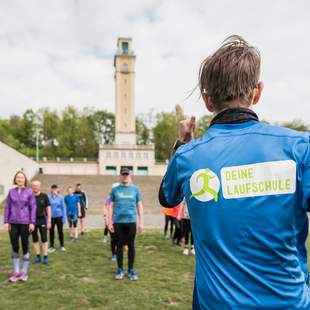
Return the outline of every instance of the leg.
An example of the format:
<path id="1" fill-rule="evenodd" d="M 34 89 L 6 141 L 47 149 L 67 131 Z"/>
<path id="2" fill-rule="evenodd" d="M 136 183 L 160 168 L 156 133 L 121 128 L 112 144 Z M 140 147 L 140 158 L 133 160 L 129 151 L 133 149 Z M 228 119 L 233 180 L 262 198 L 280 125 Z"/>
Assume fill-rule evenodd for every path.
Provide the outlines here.
<path id="1" fill-rule="evenodd" d="M 125 239 L 124 241 L 125 236 L 124 234 L 123 223 L 115 223 L 114 226 L 115 234 L 117 241 L 117 251 L 116 249 L 117 257 L 117 262 L 118 268 L 123 269 L 123 246 L 125 243 Z"/>
<path id="2" fill-rule="evenodd" d="M 112 256 L 116 255 L 117 241 L 115 234 L 115 233 L 110 232 L 111 244 L 111 248 Z"/>
<path id="3" fill-rule="evenodd" d="M 28 224 L 26 225 L 21 225 L 21 236 L 23 255 L 23 272 L 27 274 L 29 269 L 29 261 L 30 257 L 29 250 L 29 226 Z"/>
<path id="4" fill-rule="evenodd" d="M 40 256 L 40 247 L 38 235 L 38 230 L 39 226 L 37 225 L 36 224 L 34 231 L 32 233 L 33 245 L 35 254 L 38 256 Z"/>
<path id="5" fill-rule="evenodd" d="M 165 215 L 165 219 L 164 234 L 165 238 L 166 237 L 168 229 L 169 221 L 169 216 Z"/>
<path id="6" fill-rule="evenodd" d="M 187 219 L 183 219 L 183 227 L 185 242 L 185 247 L 188 247 L 189 241 L 189 236 L 190 232 L 189 227 L 189 220 Z"/>
<path id="7" fill-rule="evenodd" d="M 56 219 L 54 218 L 52 218 L 51 228 L 50 231 L 49 236 L 50 234 L 50 247 L 52 247 L 53 249 L 54 245 L 55 229 Z"/>
<path id="8" fill-rule="evenodd" d="M 20 234 L 18 224 L 10 224 L 10 230 L 9 232 L 12 249 L 12 261 L 13 265 L 14 273 L 19 273 L 20 269 L 19 262 L 19 236 Z"/>
<path id="9" fill-rule="evenodd" d="M 169 218 L 170 226 L 170 238 L 172 238 L 173 232 L 173 219 L 170 215 L 168 218 Z"/>
<path id="10" fill-rule="evenodd" d="M 40 230 L 40 234 L 42 243 L 43 253 L 44 257 L 47 257 L 48 255 L 48 250 L 47 233 L 47 227 L 45 223 L 44 225 L 40 225 L 39 230 Z"/>
<path id="11" fill-rule="evenodd" d="M 134 265 L 135 253 L 135 245 L 136 227 L 136 223 L 128 223 L 127 226 L 127 236 L 128 254 L 128 270 L 133 270 Z"/>
<path id="12" fill-rule="evenodd" d="M 58 234 L 59 237 L 59 241 L 62 248 L 64 245 L 64 240 L 63 225 L 62 219 L 63 218 L 59 217 L 56 222 Z"/>
<path id="13" fill-rule="evenodd" d="M 78 226 L 77 228 L 78 224 L 78 219 L 77 219 L 73 221 L 73 225 L 74 229 L 73 227 L 74 235 L 75 239 L 78 239 Z"/>

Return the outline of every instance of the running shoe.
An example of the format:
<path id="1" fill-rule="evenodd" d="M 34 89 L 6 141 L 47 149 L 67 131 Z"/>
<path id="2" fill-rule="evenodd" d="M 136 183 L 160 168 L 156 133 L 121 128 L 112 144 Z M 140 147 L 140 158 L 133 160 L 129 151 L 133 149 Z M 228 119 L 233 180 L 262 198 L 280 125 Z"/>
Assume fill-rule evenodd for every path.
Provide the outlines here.
<path id="1" fill-rule="evenodd" d="M 19 275 L 19 280 L 25 282 L 28 280 L 28 273 L 24 272 L 21 272 Z"/>
<path id="2" fill-rule="evenodd" d="M 41 263 L 41 256 L 37 255 L 34 260 L 35 265 L 36 264 Z"/>
<path id="3" fill-rule="evenodd" d="M 194 246 L 191 250 L 191 254 L 195 256 L 195 251 Z"/>
<path id="4" fill-rule="evenodd" d="M 67 251 L 65 247 L 63 246 L 62 245 L 61 250 L 62 252 L 66 252 Z"/>
<path id="5" fill-rule="evenodd" d="M 183 253 L 183 255 L 189 255 L 189 249 L 188 248 L 184 248 Z"/>
<path id="6" fill-rule="evenodd" d="M 13 283 L 18 281 L 19 279 L 20 273 L 18 273 L 14 272 L 14 274 L 13 272 L 9 279 L 10 282 L 14 282 Z"/>
<path id="7" fill-rule="evenodd" d="M 57 250 L 53 247 L 51 247 L 48 249 L 48 253 L 50 253 L 50 254 L 55 252 Z"/>
<path id="8" fill-rule="evenodd" d="M 43 258 L 43 263 L 44 265 L 48 265 L 49 263 L 48 256 L 47 256 Z"/>
<path id="9" fill-rule="evenodd" d="M 117 260 L 117 256 L 116 255 L 112 255 L 112 259 L 110 259 L 114 262 L 118 261 Z"/>
<path id="10" fill-rule="evenodd" d="M 135 270 L 129 270 L 128 272 L 128 276 L 131 281 L 137 281 L 138 280 L 138 276 L 137 275 L 134 271 Z"/>
<path id="11" fill-rule="evenodd" d="M 118 280 L 122 280 L 124 277 L 124 273 L 122 269 L 120 268 L 118 268 L 115 274 L 115 279 Z"/>

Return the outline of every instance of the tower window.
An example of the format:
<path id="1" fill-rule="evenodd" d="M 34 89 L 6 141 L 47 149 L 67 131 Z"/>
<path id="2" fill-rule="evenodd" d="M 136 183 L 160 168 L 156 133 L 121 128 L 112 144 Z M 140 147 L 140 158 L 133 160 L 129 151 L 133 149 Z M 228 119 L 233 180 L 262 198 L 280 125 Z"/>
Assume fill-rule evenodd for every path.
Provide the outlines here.
<path id="1" fill-rule="evenodd" d="M 128 54 L 129 47 L 128 42 L 122 42 L 122 50 L 123 54 Z"/>

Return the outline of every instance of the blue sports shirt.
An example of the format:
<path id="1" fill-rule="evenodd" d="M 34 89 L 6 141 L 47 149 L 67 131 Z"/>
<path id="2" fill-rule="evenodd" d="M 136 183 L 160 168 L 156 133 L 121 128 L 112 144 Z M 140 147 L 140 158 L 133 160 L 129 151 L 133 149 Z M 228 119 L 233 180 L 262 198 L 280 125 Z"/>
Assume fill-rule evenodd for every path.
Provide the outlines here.
<path id="1" fill-rule="evenodd" d="M 112 188 L 111 196 L 111 200 L 114 204 L 114 215 L 113 219 L 114 223 L 133 223 L 137 222 L 137 212 L 136 207 L 138 202 L 143 200 L 139 189 L 137 186 L 130 184 L 127 187 L 121 184 Z"/>
<path id="2" fill-rule="evenodd" d="M 196 268 L 195 287 L 193 304 L 195 309 L 247 309 L 310 309 L 310 290 L 307 284 L 308 278 L 306 242 L 308 231 L 307 209 L 309 205 L 310 189 L 310 147 L 309 134 L 272 126 L 256 121 L 248 121 L 243 123 L 212 125 L 201 139 L 194 140 L 180 147 L 172 158 L 162 183 L 162 193 L 167 203 L 171 206 L 179 204 L 184 196 L 188 206 L 195 243 L 196 259 Z"/>
<path id="3" fill-rule="evenodd" d="M 75 195 L 66 195 L 64 199 L 64 201 L 66 205 L 66 211 L 67 215 L 78 215 L 78 210 L 79 196 Z"/>

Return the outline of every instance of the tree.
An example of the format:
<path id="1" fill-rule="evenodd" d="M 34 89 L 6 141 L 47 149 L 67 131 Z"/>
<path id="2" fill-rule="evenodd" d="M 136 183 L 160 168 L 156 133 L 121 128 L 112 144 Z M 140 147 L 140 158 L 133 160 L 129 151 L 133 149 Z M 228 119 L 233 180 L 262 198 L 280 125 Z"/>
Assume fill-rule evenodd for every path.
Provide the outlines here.
<path id="1" fill-rule="evenodd" d="M 213 117 L 212 115 L 204 115 L 197 121 L 197 125 L 195 133 L 195 138 L 199 138 L 203 136 L 207 130 L 210 125 L 211 121 Z"/>
<path id="2" fill-rule="evenodd" d="M 155 145 L 155 156 L 156 160 L 161 161 L 165 161 L 170 158 L 172 149 L 175 142 L 178 137 L 179 126 L 179 122 L 185 118 L 185 116 L 181 107 L 177 105 L 173 112 L 164 112 L 157 114 L 157 121 L 156 125 L 153 129 L 153 137 Z"/>
<path id="3" fill-rule="evenodd" d="M 136 119 L 136 125 L 137 143 L 139 145 L 145 145 L 150 143 L 150 131 L 146 125 L 141 119 L 137 118 Z"/>
<path id="4" fill-rule="evenodd" d="M 302 121 L 297 119 L 294 120 L 290 122 L 285 122 L 281 125 L 283 126 L 294 130 L 301 131 L 310 131 L 310 126 Z"/>

